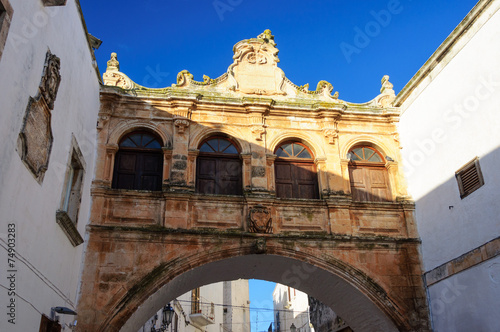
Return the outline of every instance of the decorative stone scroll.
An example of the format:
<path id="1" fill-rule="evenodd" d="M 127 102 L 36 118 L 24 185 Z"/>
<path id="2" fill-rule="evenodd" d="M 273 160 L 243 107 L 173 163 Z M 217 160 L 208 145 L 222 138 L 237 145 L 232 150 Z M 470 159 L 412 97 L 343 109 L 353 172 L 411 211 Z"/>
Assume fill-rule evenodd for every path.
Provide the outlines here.
<path id="1" fill-rule="evenodd" d="M 104 85 L 115 86 L 119 87 L 123 89 L 131 89 L 135 86 L 131 79 L 120 71 L 119 63 L 117 59 L 117 54 L 113 52 L 110 59 L 107 63 L 107 67 L 106 71 L 103 75 L 103 79 Z"/>
<path id="2" fill-rule="evenodd" d="M 43 180 L 43 177 L 48 167 L 53 138 L 51 127 L 51 111 L 54 107 L 54 103 L 56 98 L 61 79 L 60 70 L 60 59 L 49 52 L 47 52 L 41 81 L 38 94 L 34 98 L 30 97 L 24 118 L 22 128 L 18 140 L 18 152 L 23 162 L 35 177 L 40 184 Z"/>
<path id="3" fill-rule="evenodd" d="M 271 214 L 268 208 L 259 204 L 250 209 L 248 227 L 249 225 L 249 231 L 253 233 L 273 233 L 272 221 Z"/>

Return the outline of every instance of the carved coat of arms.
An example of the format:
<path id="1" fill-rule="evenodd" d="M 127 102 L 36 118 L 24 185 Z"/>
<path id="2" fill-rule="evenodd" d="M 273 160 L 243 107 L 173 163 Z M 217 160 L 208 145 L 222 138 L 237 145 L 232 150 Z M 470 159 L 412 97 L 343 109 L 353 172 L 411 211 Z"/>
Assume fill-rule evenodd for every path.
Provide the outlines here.
<path id="1" fill-rule="evenodd" d="M 272 225 L 272 221 L 271 214 L 268 208 L 264 206 L 259 204 L 250 209 L 249 216 L 249 231 L 255 233 L 273 233 Z"/>
<path id="2" fill-rule="evenodd" d="M 53 139 L 51 127 L 51 115 L 61 79 L 60 70 L 60 59 L 47 51 L 45 64 L 38 94 L 34 98 L 30 97 L 24 118 L 22 128 L 18 140 L 18 151 L 22 160 L 35 177 L 37 181 L 41 183 L 48 166 Z"/>

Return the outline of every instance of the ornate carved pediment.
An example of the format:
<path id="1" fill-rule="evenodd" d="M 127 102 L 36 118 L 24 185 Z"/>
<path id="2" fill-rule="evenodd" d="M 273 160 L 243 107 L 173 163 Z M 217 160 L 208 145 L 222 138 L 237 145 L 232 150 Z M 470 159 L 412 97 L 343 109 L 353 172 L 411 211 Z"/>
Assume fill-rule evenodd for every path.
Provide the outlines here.
<path id="1" fill-rule="evenodd" d="M 287 93 L 284 91 L 285 73 L 276 65 L 279 61 L 278 54 L 279 50 L 275 47 L 274 36 L 272 36 L 270 30 L 267 30 L 256 38 L 241 41 L 236 44 L 233 49 L 234 55 L 233 57 L 234 61 L 227 71 L 230 79 L 230 88 L 247 94 L 266 95 L 283 95 Z"/>
<path id="2" fill-rule="evenodd" d="M 344 106 L 391 108 L 395 99 L 395 93 L 387 75 L 382 78 L 382 86 L 381 93 L 376 97 L 368 102 L 362 103 L 349 103 L 339 99 L 339 92 L 334 91 L 332 84 L 324 80 L 319 81 L 315 90 L 309 90 L 309 84 L 297 85 L 289 80 L 278 66 L 279 60 L 278 55 L 279 51 L 270 30 L 266 30 L 255 38 L 246 39 L 235 44 L 233 48 L 233 62 L 224 74 L 216 78 L 204 75 L 201 81 L 194 80 L 194 76 L 188 70 L 183 70 L 178 73 L 176 82 L 171 87 L 159 88 L 150 88 L 142 86 L 134 82 L 127 76 L 121 72 L 116 53 L 112 53 L 106 71 L 103 75 L 103 80 L 105 85 L 120 87 L 126 90 L 133 90 L 133 94 L 137 96 L 147 96 L 156 95 L 194 93 L 199 94 L 200 97 L 206 95 L 210 97 L 262 98 L 269 95 L 272 100 L 283 101 L 293 99 L 298 102 L 302 101 L 306 104 L 321 102 L 340 104 Z M 328 137 L 329 143 L 333 145 L 335 137 L 329 133 Z"/>
<path id="3" fill-rule="evenodd" d="M 273 233 L 272 222 L 271 214 L 268 208 L 259 204 L 250 209 L 248 227 L 249 225 L 249 231 L 253 233 Z"/>

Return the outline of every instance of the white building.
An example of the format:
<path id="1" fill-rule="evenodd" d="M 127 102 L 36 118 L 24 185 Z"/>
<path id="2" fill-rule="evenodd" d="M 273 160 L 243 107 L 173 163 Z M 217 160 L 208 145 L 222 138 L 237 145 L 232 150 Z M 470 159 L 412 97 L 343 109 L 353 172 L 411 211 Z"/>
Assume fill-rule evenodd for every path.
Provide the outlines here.
<path id="1" fill-rule="evenodd" d="M 85 231 L 90 209 L 90 185 L 94 174 L 96 122 L 99 105 L 99 75 L 93 64 L 94 60 L 78 1 L 44 0 L 0 0 L 0 138 L 2 142 L 0 147 L 0 301 L 2 308 L 0 315 L 0 331 L 11 332 L 38 331 L 42 326 L 49 331 L 59 327 L 49 321 L 53 307 L 65 307 L 74 311 L 76 307 Z M 72 315 L 58 313 L 63 331 L 69 331 L 68 327 L 76 318 Z"/>
<path id="2" fill-rule="evenodd" d="M 170 332 L 250 332 L 249 288 L 248 284 L 248 280 L 240 279 L 238 280 L 221 282 L 202 286 L 180 296 L 169 304 L 174 311 L 171 325 L 170 323 L 165 331 Z M 159 309 L 155 320 L 155 316 L 148 320 L 138 332 L 150 332 L 154 322 L 157 330 L 162 322 L 162 313 L 163 309 Z"/>
<path id="3" fill-rule="evenodd" d="M 287 332 L 291 331 L 291 327 L 294 326 L 297 332 L 315 332 L 310 321 L 308 295 L 292 287 L 277 283 L 273 294 L 274 316 L 274 323 L 273 332 Z"/>
<path id="4" fill-rule="evenodd" d="M 409 189 L 416 202 L 417 225 L 422 242 L 423 259 L 434 331 L 499 331 L 500 283 L 500 189 L 500 54 L 500 1 L 481 0 L 429 59 L 399 94 L 395 106 L 401 106 L 402 113 L 399 130 Z"/>

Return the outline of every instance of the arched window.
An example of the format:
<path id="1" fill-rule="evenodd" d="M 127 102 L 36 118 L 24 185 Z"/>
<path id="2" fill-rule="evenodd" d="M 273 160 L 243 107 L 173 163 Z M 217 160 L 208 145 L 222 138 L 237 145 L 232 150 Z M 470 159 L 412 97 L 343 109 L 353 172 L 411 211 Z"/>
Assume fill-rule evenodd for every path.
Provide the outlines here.
<path id="1" fill-rule="evenodd" d="M 119 149 L 116 155 L 112 188 L 126 189 L 160 191 L 162 182 L 163 160 L 163 156 L 161 148 L 161 140 L 151 133 L 143 131 L 136 131 L 125 136 L 119 143 Z"/>
<path id="2" fill-rule="evenodd" d="M 358 146 L 350 149 L 348 156 L 350 160 L 349 167 L 350 182 L 353 200 L 358 201 L 389 201 L 391 198 L 391 194 L 387 169 L 386 170 L 384 159 L 380 152 L 373 148 L 368 146 Z"/>
<path id="3" fill-rule="evenodd" d="M 201 143 L 199 150 L 199 155 L 197 159 L 197 163 L 196 192 L 204 194 L 237 195 L 242 195 L 242 164 L 239 156 L 239 152 L 236 146 L 230 139 L 223 137 L 211 137 Z"/>
<path id="4" fill-rule="evenodd" d="M 285 142 L 276 149 L 275 153 L 277 157 L 275 163 L 276 195 L 282 198 L 297 198 L 318 199 L 318 185 L 316 169 L 312 152 L 303 144 L 298 142 Z"/>

